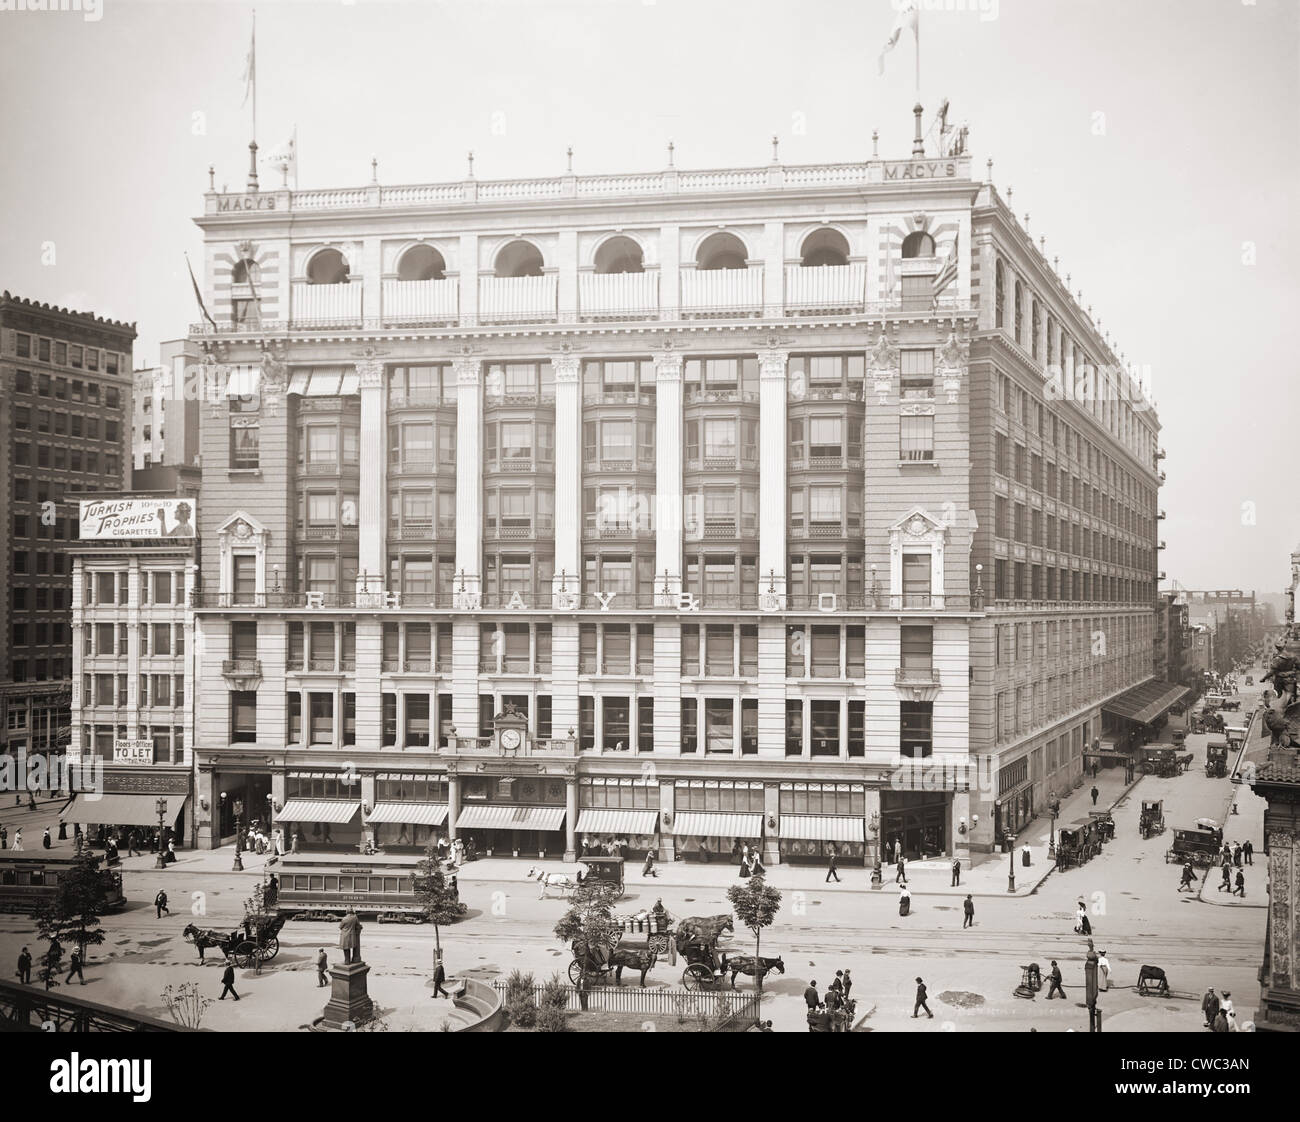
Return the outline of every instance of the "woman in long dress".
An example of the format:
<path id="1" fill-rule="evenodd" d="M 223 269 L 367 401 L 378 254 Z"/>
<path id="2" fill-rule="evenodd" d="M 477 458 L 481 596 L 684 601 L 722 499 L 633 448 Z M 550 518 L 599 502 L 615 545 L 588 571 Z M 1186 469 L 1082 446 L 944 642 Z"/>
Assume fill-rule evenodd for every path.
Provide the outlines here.
<path id="1" fill-rule="evenodd" d="M 751 870 L 750 847 L 746 844 L 742 846 L 739 865 L 739 876 L 742 878 L 749 878 Z"/>
<path id="2" fill-rule="evenodd" d="M 910 891 L 905 884 L 900 886 L 899 901 L 899 916 L 908 916 L 910 913 L 910 904 L 911 896 Z"/>

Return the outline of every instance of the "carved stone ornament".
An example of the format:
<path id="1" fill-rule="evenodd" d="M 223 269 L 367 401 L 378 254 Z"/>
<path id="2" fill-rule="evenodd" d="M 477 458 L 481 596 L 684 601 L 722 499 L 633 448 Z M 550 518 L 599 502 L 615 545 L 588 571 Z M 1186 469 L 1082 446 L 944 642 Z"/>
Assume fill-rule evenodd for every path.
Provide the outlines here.
<path id="1" fill-rule="evenodd" d="M 556 343 L 548 344 L 545 349 L 549 351 L 556 352 L 566 355 L 576 353 L 586 349 L 585 345 L 569 340 L 563 340 Z"/>
<path id="2" fill-rule="evenodd" d="M 654 353 L 655 376 L 657 382 L 681 382 L 684 364 L 684 357 L 682 353 L 668 350 Z"/>
<path id="3" fill-rule="evenodd" d="M 461 386 L 476 386 L 480 384 L 481 378 L 481 361 L 476 358 L 461 357 L 453 360 L 452 365 L 456 375 L 457 384 Z"/>
<path id="4" fill-rule="evenodd" d="M 886 330 L 882 324 L 879 337 L 875 346 L 867 352 L 868 369 L 873 375 L 884 373 L 892 377 L 899 365 L 899 349 L 890 342 Z"/>
<path id="5" fill-rule="evenodd" d="M 238 540 L 242 542 L 248 540 L 252 537 L 253 533 L 252 527 L 246 522 L 241 519 L 233 524 L 230 528 L 231 534 Z"/>
<path id="6" fill-rule="evenodd" d="M 237 260 L 256 260 L 256 245 L 250 240 L 244 240 L 236 244 Z"/>
<path id="7" fill-rule="evenodd" d="M 577 384 L 579 380 L 579 375 L 581 360 L 578 356 L 566 353 L 549 360 L 553 370 L 556 384 Z"/>
<path id="8" fill-rule="evenodd" d="M 784 381 L 786 376 L 788 363 L 788 351 L 781 349 L 765 349 L 758 352 L 758 360 L 760 371 L 760 378 L 764 380 L 775 380 Z"/>

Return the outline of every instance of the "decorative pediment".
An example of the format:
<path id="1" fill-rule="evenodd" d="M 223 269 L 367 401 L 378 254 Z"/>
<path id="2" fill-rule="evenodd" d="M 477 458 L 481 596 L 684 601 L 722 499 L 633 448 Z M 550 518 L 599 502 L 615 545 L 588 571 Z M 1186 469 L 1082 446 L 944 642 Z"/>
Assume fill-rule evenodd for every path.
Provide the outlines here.
<path id="1" fill-rule="evenodd" d="M 237 545 L 242 544 L 254 545 L 260 538 L 264 540 L 268 532 L 259 520 L 241 510 L 234 513 L 218 527 L 217 534 L 227 542 Z"/>
<path id="2" fill-rule="evenodd" d="M 946 535 L 947 525 L 943 522 L 933 517 L 923 507 L 916 507 L 891 526 L 891 531 L 900 535 L 904 542 L 942 541 Z"/>

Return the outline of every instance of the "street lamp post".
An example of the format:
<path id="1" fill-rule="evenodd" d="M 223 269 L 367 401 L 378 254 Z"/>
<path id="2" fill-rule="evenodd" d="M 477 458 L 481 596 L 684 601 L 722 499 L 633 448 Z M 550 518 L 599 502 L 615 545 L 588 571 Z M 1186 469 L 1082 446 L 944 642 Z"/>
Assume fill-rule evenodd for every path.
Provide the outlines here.
<path id="1" fill-rule="evenodd" d="M 156 800 L 156 809 L 159 820 L 159 843 L 155 869 L 166 869 L 164 840 L 165 836 L 165 818 L 169 800 L 161 797 Z"/>
<path id="2" fill-rule="evenodd" d="M 1014 894 L 1016 890 L 1015 879 L 1015 859 L 1016 853 L 1014 841 L 1008 833 L 1003 836 L 1008 838 L 1009 858 L 1008 892 Z"/>
<path id="3" fill-rule="evenodd" d="M 236 832 L 235 853 L 232 871 L 239 872 L 245 871 L 242 861 L 243 814 L 244 806 L 242 800 L 236 799 L 233 804 L 232 809 L 235 816 Z"/>

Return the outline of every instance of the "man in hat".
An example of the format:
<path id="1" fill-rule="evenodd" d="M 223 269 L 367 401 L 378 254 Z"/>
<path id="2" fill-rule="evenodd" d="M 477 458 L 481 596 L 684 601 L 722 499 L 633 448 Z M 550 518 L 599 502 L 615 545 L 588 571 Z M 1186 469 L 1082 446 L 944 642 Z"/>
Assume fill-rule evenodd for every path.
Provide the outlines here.
<path id="1" fill-rule="evenodd" d="M 363 926 L 360 922 L 354 909 L 350 908 L 340 924 L 339 946 L 343 951 L 345 964 L 360 963 L 360 934 Z"/>
<path id="2" fill-rule="evenodd" d="M 1051 960 L 1050 987 L 1047 995 L 1047 999 L 1051 999 L 1059 992 L 1062 999 L 1066 999 L 1066 994 L 1062 985 L 1062 974 L 1058 965 L 1057 960 Z"/>
<path id="3" fill-rule="evenodd" d="M 927 1000 L 928 992 L 922 978 L 918 976 L 916 980 L 917 987 L 913 1012 L 912 1017 L 917 1018 L 919 1009 L 924 1009 L 929 1018 L 933 1020 L 933 1014 L 928 1006 Z"/>
<path id="4" fill-rule="evenodd" d="M 328 963 L 327 955 L 324 948 L 319 948 L 316 962 L 316 966 L 318 982 L 318 988 L 328 985 L 329 983 L 327 975 Z"/>
<path id="5" fill-rule="evenodd" d="M 1212 986 L 1207 988 L 1201 1003 L 1201 1005 L 1207 1028 L 1213 1029 L 1215 1020 L 1220 1008 L 1220 1001 Z"/>

